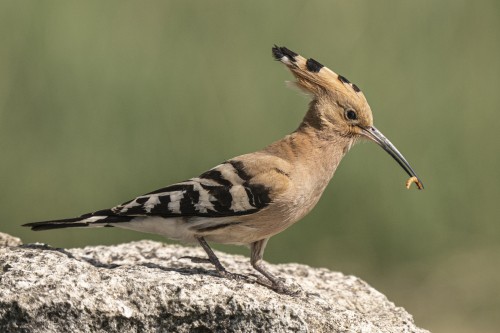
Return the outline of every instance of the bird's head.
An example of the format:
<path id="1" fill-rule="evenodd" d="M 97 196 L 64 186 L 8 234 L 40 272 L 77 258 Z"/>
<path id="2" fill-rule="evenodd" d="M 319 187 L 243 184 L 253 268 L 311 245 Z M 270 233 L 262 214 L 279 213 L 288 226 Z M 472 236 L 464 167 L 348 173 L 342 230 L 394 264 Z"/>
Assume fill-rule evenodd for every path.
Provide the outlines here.
<path id="1" fill-rule="evenodd" d="M 304 119 L 304 122 L 319 129 L 323 133 L 348 137 L 353 139 L 366 138 L 375 142 L 391 155 L 411 177 L 416 177 L 418 188 L 423 190 L 423 185 L 418 178 L 415 172 L 403 156 L 385 136 L 373 126 L 373 117 L 371 109 L 364 95 L 358 86 L 350 82 L 347 78 L 334 72 L 317 61 L 311 58 L 307 59 L 284 47 L 274 46 L 272 50 L 274 58 L 284 64 L 296 78 L 295 85 L 312 96 L 311 108 Z"/>

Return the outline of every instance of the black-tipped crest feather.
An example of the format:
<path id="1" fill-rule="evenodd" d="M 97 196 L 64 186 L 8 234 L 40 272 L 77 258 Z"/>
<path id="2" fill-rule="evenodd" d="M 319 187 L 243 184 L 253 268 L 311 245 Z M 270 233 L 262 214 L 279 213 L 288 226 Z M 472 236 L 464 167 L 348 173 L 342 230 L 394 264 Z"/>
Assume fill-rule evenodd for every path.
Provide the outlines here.
<path id="1" fill-rule="evenodd" d="M 312 58 L 308 58 L 310 59 L 307 59 L 306 66 L 309 71 L 316 73 L 320 71 L 324 66 L 320 63 Z"/>
<path id="2" fill-rule="evenodd" d="M 272 51 L 273 56 L 276 60 L 280 60 L 285 56 L 290 60 L 294 62 L 295 62 L 295 58 L 298 54 L 290 50 L 285 47 L 279 47 L 276 45 L 273 46 Z"/>

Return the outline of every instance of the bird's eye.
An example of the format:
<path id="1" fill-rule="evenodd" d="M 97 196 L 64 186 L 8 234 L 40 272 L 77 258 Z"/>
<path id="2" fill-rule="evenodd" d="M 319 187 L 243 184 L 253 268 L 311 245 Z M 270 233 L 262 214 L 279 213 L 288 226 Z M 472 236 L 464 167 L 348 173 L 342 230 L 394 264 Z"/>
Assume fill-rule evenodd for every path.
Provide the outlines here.
<path id="1" fill-rule="evenodd" d="M 348 119 L 351 120 L 355 120 L 357 119 L 357 115 L 355 111 L 351 109 L 347 110 L 346 110 L 345 114 Z"/>

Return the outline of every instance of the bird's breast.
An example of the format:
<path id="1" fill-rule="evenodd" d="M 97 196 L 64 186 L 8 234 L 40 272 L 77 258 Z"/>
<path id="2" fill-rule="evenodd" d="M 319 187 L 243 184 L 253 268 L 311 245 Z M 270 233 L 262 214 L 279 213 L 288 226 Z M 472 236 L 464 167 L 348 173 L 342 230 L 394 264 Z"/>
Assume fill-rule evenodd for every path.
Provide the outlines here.
<path id="1" fill-rule="evenodd" d="M 333 176 L 341 160 L 348 150 L 348 148 L 338 152 L 329 152 L 325 154 L 318 154 L 313 158 L 309 158 L 302 163 L 297 163 L 293 173 L 291 173 L 292 185 L 289 197 L 284 200 L 289 203 L 288 211 L 289 209 L 290 219 L 294 222 L 298 221 L 310 212 L 317 204 Z"/>

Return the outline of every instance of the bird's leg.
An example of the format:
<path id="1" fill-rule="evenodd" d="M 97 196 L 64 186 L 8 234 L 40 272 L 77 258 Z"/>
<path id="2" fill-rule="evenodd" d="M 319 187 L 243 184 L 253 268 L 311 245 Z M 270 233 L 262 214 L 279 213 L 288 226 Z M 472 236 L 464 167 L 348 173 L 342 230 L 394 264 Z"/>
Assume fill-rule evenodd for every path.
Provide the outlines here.
<path id="1" fill-rule="evenodd" d="M 267 270 L 264 266 L 262 260 L 265 247 L 269 238 L 252 243 L 251 246 L 251 264 L 254 268 L 268 279 L 272 283 L 269 287 L 279 293 L 290 294 L 295 294 L 286 288 L 282 281 Z"/>
<path id="2" fill-rule="evenodd" d="M 203 237 L 195 237 L 199 243 L 208 255 L 208 261 L 214 265 L 218 272 L 222 275 L 223 275 L 227 272 L 225 268 L 222 265 L 219 260 Z M 204 258 L 197 258 L 198 260 Z"/>
<path id="3" fill-rule="evenodd" d="M 202 236 L 195 236 L 196 239 L 202 247 L 207 254 L 209 258 L 189 257 L 191 256 L 181 257 L 184 258 L 189 259 L 193 262 L 198 263 L 210 263 L 214 265 L 216 269 L 220 276 L 227 278 L 237 279 L 241 279 L 242 276 L 228 272 L 222 265 L 219 260 L 206 241 Z"/>
<path id="4" fill-rule="evenodd" d="M 178 259 L 189 259 L 191 262 L 196 263 L 210 263 L 214 265 L 216 267 L 217 271 L 225 271 L 225 269 L 220 262 L 217 257 L 213 252 L 208 244 L 203 237 L 201 237 L 195 236 L 195 238 L 200 244 L 207 254 L 209 258 L 205 258 L 192 256 L 183 256 Z"/>

